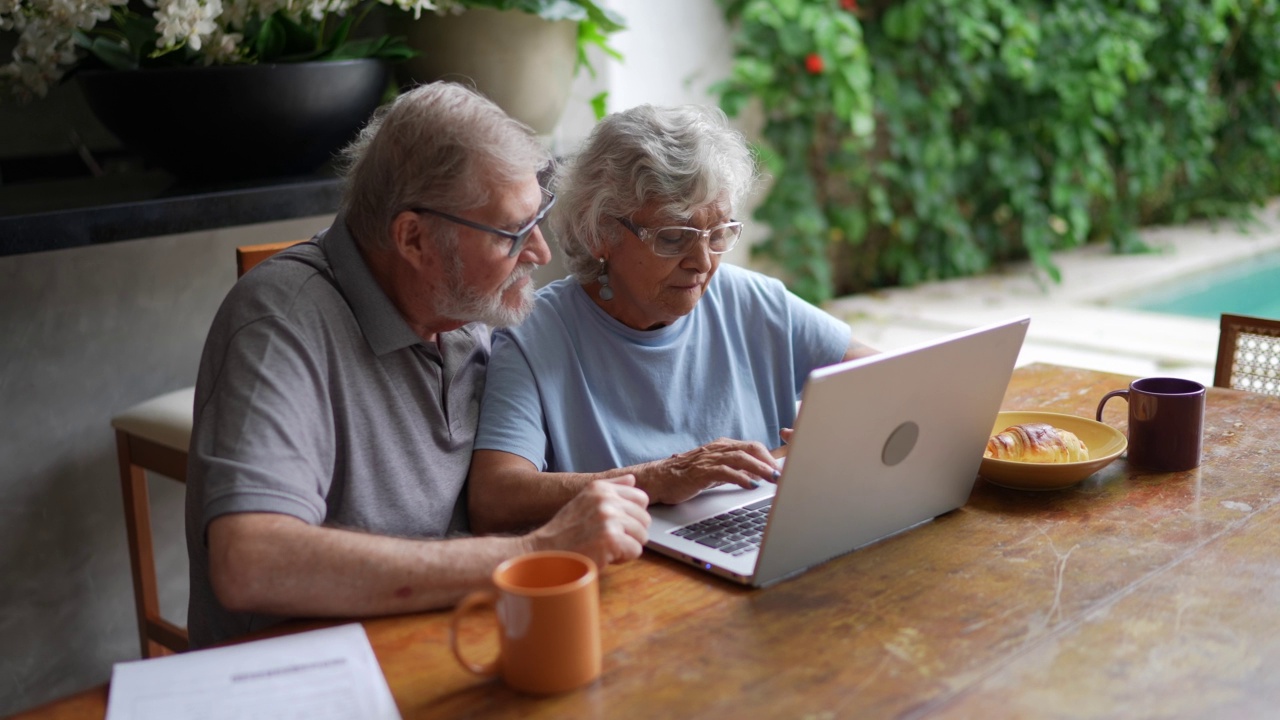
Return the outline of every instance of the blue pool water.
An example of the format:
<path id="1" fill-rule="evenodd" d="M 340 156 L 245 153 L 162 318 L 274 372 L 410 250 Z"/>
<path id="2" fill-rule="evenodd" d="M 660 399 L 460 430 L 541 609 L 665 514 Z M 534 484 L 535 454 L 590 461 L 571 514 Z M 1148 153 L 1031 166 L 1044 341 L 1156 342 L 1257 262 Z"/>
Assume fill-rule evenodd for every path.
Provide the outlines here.
<path id="1" fill-rule="evenodd" d="M 1162 313 L 1216 319 L 1223 313 L 1228 313 L 1280 319 L 1280 253 L 1273 253 L 1224 269 L 1210 272 L 1177 281 L 1128 300 L 1124 304 L 1128 307 Z"/>

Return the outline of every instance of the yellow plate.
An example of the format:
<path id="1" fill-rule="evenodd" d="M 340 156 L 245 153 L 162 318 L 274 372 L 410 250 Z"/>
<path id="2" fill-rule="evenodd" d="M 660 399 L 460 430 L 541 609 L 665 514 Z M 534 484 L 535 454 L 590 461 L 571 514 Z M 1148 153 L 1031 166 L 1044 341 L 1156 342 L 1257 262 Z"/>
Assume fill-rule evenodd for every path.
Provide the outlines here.
<path id="1" fill-rule="evenodd" d="M 1091 460 L 1068 463 L 1033 463 L 985 458 L 981 462 L 979 474 L 992 483 L 1009 488 L 1029 490 L 1051 490 L 1065 488 L 1080 482 L 1112 462 L 1124 452 L 1127 446 L 1126 437 L 1117 430 L 1103 423 L 1077 416 L 1047 412 L 1021 411 L 1003 411 L 998 413 L 991 435 L 995 435 L 1013 425 L 1039 422 L 1072 432 L 1089 448 Z"/>

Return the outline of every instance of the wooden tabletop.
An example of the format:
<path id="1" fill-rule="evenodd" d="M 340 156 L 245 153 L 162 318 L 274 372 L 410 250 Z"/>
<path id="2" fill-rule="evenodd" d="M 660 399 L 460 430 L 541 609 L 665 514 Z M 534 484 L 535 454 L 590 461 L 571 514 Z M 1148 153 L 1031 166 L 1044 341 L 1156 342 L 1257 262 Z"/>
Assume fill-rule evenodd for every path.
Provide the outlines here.
<path id="1" fill-rule="evenodd" d="M 766 589 L 744 589 L 652 554 L 602 573 L 604 677 L 583 690 L 547 699 L 523 696 L 494 681 L 480 680 L 460 669 L 447 647 L 447 612 L 368 620 L 364 625 L 404 718 L 1029 717 L 1239 717 L 1272 715 L 1280 705 L 1280 470 L 1274 456 L 1280 431 L 1280 399 L 1211 387 L 1207 399 L 1204 463 L 1194 471 L 1159 474 L 1135 470 L 1122 458 L 1074 488 L 1047 492 L 1012 491 L 978 480 L 965 507 L 908 532 L 847 555 Z M 1092 418 L 1099 398 L 1132 378 L 1038 363 L 1016 370 L 1002 408 L 1050 410 Z M 30 718 L 103 718 L 108 688 L 102 686 L 31 711 Z M 489 651 L 491 628 L 478 617 L 469 621 L 463 637 L 475 656 Z M 1105 420 L 1124 430 L 1126 404 L 1110 403 Z"/>

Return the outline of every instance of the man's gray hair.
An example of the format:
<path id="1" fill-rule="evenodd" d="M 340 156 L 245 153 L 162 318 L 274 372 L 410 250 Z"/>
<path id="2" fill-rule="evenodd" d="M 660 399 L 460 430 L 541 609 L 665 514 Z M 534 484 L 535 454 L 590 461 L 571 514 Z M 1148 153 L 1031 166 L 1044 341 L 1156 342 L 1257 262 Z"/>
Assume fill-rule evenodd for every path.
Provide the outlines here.
<path id="1" fill-rule="evenodd" d="M 673 107 L 640 106 L 605 117 L 592 131 L 578 154 L 557 171 L 555 187 L 559 200 L 549 216 L 550 227 L 563 252 L 568 269 L 581 284 L 595 280 L 601 271 L 598 257 L 604 248 L 619 243 L 623 230 L 615 218 L 629 216 L 649 203 L 657 203 L 665 215 L 686 218 L 699 208 L 727 199 L 731 215 L 758 179 L 755 159 L 743 135 L 729 125 L 725 114 L 717 108 L 692 105 Z"/>
<path id="2" fill-rule="evenodd" d="M 511 117 L 476 90 L 453 83 L 438 82 L 413 88 L 377 110 L 356 139 L 343 150 L 346 186 L 341 204 L 354 237 L 366 248 L 379 249 L 389 246 L 391 224 L 396 216 L 412 207 L 423 206 L 455 214 L 488 204 L 494 187 L 518 182 L 548 166 L 551 157 L 532 129 Z M 456 236 L 443 219 L 423 215 L 437 224 L 444 243 Z"/>

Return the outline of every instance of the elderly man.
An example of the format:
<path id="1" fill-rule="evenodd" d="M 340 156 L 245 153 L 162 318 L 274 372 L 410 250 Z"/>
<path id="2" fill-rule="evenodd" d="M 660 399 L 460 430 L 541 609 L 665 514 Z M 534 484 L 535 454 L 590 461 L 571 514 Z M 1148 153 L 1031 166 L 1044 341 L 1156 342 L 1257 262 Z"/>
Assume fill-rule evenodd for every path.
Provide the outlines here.
<path id="1" fill-rule="evenodd" d="M 191 565 L 190 634 L 192 647 L 201 647 L 293 617 L 374 616 L 444 607 L 486 582 L 493 568 L 506 558 L 534 549 L 572 549 L 604 564 L 637 557 L 647 537 L 647 498 L 630 476 L 591 484 L 545 525 L 521 537 L 461 537 L 467 526 L 463 495 L 490 346 L 489 327 L 517 324 L 532 307 L 531 270 L 550 258 L 538 224 L 555 199 L 538 184 L 537 173 L 548 155 L 530 131 L 479 95 L 458 85 L 438 84 L 412 89 L 378 114 L 347 151 L 347 185 L 338 217 L 327 231 L 272 258 L 237 283 L 220 308 L 206 342 L 198 378 L 187 497 L 187 541 Z"/>

